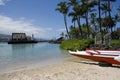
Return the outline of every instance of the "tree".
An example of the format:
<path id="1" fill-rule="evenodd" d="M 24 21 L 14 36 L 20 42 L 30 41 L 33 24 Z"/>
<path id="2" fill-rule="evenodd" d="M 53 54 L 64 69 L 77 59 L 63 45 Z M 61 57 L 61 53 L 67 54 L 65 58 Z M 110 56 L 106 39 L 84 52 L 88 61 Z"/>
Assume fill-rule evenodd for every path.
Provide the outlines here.
<path id="1" fill-rule="evenodd" d="M 79 39 L 80 37 L 79 33 L 79 29 L 76 27 L 71 26 L 70 29 L 69 33 L 72 39 Z"/>
<path id="2" fill-rule="evenodd" d="M 63 14 L 64 18 L 64 20 L 66 31 L 67 35 L 69 36 L 69 30 L 68 32 L 67 22 L 66 18 L 68 13 L 68 8 L 69 8 L 66 3 L 65 1 L 59 3 L 57 4 L 58 8 L 57 6 L 56 11 L 58 11 Z M 70 38 L 71 37 L 69 37 L 69 38 Z"/>
<path id="3" fill-rule="evenodd" d="M 89 37 L 90 33 L 90 28 L 88 19 L 89 13 L 90 12 L 95 11 L 95 9 L 90 9 L 93 7 L 94 7 L 95 4 L 94 3 L 93 5 L 94 1 L 88 0 L 81 0 L 82 4 L 84 17 L 86 21 L 87 33 L 87 37 Z"/>
<path id="4" fill-rule="evenodd" d="M 111 6 L 111 2 L 115 2 L 117 0 L 70 0 L 67 2 L 64 1 L 61 3 L 59 3 L 58 8 L 57 10 L 65 16 L 64 18 L 65 24 L 65 26 L 67 26 L 66 16 L 68 16 L 72 17 L 71 22 L 74 23 L 74 25 L 68 29 L 70 30 L 68 31 L 67 27 L 66 27 L 66 31 L 69 37 L 80 39 L 81 38 L 85 38 L 89 37 L 92 32 L 93 34 L 94 35 L 99 32 L 100 32 L 102 41 L 103 44 L 103 37 L 105 33 L 106 35 L 106 32 L 112 32 L 114 28 L 116 29 L 115 27 L 118 21 L 119 23 L 120 19 L 120 6 L 118 9 L 118 13 L 113 15 L 111 15 L 112 8 Z M 65 4 L 63 6 L 67 7 L 63 9 L 62 5 L 60 7 L 60 4 L 61 4 L 63 3 Z M 82 19 L 83 21 L 82 17 L 83 18 L 85 19 L 85 23 L 81 23 Z M 97 8 L 99 9 L 95 12 L 92 12 L 96 10 L 96 8 Z M 75 24 L 76 23 L 78 24 L 78 28 Z M 68 9 L 66 13 L 66 8 Z M 97 7 L 94 7 L 95 6 L 97 5 Z M 68 10 L 69 8 L 69 12 Z M 65 12 L 63 12 L 64 10 Z M 91 22 L 91 26 L 90 24 Z"/>
<path id="5" fill-rule="evenodd" d="M 108 7 L 108 3 L 106 2 L 102 3 L 101 6 L 102 14 L 105 14 L 105 17 L 107 17 Z"/>
<path id="6" fill-rule="evenodd" d="M 91 13 L 90 15 L 91 21 L 90 21 L 93 31 L 92 30 L 93 36 L 94 38 L 95 35 L 98 31 L 97 22 L 96 24 L 96 19 L 97 13 Z"/>
<path id="7" fill-rule="evenodd" d="M 111 6 L 110 2 L 115 2 L 117 0 L 107 0 L 108 2 L 108 9 L 109 17 L 111 17 Z"/>
<path id="8" fill-rule="evenodd" d="M 111 3 L 109 2 L 115 2 L 117 0 L 104 0 L 102 1 L 106 1 L 108 6 L 107 10 L 108 12 L 108 16 L 109 20 L 108 18 L 109 22 L 108 26 L 109 25 L 108 27 L 111 28 L 111 33 L 112 31 L 113 26 L 114 28 L 114 22 L 112 17 L 111 14 L 112 9 L 111 8 Z"/>
<path id="9" fill-rule="evenodd" d="M 83 16 L 83 8 L 82 10 L 83 7 L 79 4 L 80 3 L 75 0 L 70 0 L 69 4 L 68 2 L 69 6 L 73 7 L 72 8 L 72 12 L 69 13 L 69 16 L 71 16 L 75 18 L 77 22 L 79 27 L 79 31 L 81 36 L 82 39 L 83 37 L 83 33 L 82 32 L 80 20 L 82 14 Z"/>
<path id="10" fill-rule="evenodd" d="M 102 0 L 104 1 L 103 2 L 101 5 L 101 9 L 102 13 L 104 16 L 104 18 L 102 18 L 101 23 L 102 27 L 104 30 L 104 31 L 108 32 L 108 28 L 109 28 L 108 24 L 110 24 L 106 21 L 108 20 L 108 16 L 107 12 L 109 11 L 108 6 L 108 5 L 107 1 Z"/>
<path id="11" fill-rule="evenodd" d="M 120 21 L 120 5 L 117 9 L 118 13 L 117 11 L 116 18 L 116 19 L 119 23 Z"/>
<path id="12" fill-rule="evenodd" d="M 103 44 L 103 35 L 102 31 L 101 18 L 101 0 L 98 0 L 98 13 L 99 17 L 98 20 L 99 24 L 100 32 L 102 36 L 101 35 L 102 39 L 101 37 L 102 41 Z"/>

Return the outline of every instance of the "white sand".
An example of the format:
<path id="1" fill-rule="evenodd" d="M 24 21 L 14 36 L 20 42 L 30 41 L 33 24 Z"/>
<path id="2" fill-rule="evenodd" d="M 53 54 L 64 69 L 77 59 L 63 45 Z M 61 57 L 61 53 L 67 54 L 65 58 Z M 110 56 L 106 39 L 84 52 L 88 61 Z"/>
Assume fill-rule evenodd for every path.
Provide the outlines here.
<path id="1" fill-rule="evenodd" d="M 118 67 L 101 67 L 95 62 L 90 62 L 92 61 L 86 62 L 79 62 L 75 60 L 71 60 L 63 62 L 56 64 L 47 66 L 33 69 L 20 71 L 15 72 L 11 73 L 8 73 L 0 75 L 0 80 L 120 80 L 120 69 L 119 65 Z"/>

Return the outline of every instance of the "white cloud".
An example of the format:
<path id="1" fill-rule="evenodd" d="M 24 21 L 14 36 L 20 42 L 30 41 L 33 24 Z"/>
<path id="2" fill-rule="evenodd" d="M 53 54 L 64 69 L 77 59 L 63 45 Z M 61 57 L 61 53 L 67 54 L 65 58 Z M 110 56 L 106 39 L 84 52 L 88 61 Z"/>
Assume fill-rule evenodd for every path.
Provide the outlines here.
<path id="1" fill-rule="evenodd" d="M 38 26 L 37 26 L 33 24 L 32 23 L 31 21 L 27 21 L 23 18 L 21 18 L 17 20 L 15 20 L 11 18 L 6 16 L 0 15 L 0 34 L 10 34 L 14 32 L 21 32 L 29 34 L 27 35 L 32 35 L 33 33 L 36 37 L 43 38 L 50 38 L 50 36 L 53 35 L 49 33 L 52 31 L 52 28 L 45 28 Z"/>
<path id="2" fill-rule="evenodd" d="M 0 5 L 4 5 L 5 4 L 4 1 L 6 0 L 0 0 Z"/>
<path id="3" fill-rule="evenodd" d="M 6 1 L 10 1 L 11 0 L 0 0 L 0 5 L 5 5 L 5 3 Z"/>

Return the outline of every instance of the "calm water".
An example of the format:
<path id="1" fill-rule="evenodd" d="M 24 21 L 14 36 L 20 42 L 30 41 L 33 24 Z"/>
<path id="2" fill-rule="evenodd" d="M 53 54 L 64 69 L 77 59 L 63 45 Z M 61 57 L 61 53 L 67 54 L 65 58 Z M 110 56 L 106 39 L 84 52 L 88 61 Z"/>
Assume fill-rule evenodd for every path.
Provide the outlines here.
<path id="1" fill-rule="evenodd" d="M 30 67 L 37 66 L 41 66 L 48 65 L 52 63 L 56 63 L 63 60 L 64 58 L 70 56 L 63 51 L 59 49 L 59 45 L 57 44 L 42 43 L 32 44 L 14 44 L 0 43 L 0 73 L 6 72 L 12 70 L 17 70 L 29 67 L 32 66 Z"/>

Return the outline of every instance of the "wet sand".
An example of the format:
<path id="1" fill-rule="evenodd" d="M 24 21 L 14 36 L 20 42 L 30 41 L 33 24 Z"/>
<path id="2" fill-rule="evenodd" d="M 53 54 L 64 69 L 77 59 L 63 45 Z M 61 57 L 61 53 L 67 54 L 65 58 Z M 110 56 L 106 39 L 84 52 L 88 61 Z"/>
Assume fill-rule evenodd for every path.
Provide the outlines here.
<path id="1" fill-rule="evenodd" d="M 73 58 L 73 59 L 66 60 L 66 61 L 55 64 L 44 66 L 46 67 L 39 67 L 27 70 L 25 69 L 21 71 L 17 71 L 9 73 L 5 73 L 0 75 L 0 80 L 120 80 L 120 66 L 107 67 L 103 67 L 99 66 L 97 62 L 82 60 L 81 61 L 78 59 Z"/>

